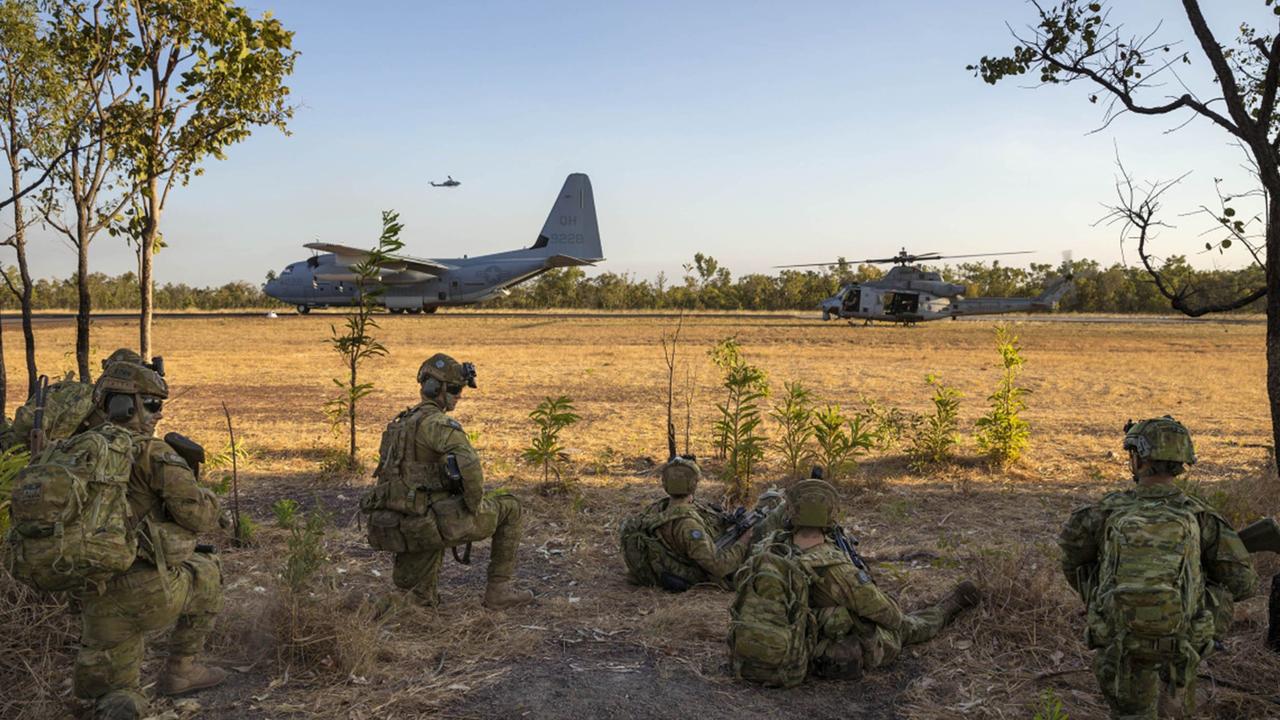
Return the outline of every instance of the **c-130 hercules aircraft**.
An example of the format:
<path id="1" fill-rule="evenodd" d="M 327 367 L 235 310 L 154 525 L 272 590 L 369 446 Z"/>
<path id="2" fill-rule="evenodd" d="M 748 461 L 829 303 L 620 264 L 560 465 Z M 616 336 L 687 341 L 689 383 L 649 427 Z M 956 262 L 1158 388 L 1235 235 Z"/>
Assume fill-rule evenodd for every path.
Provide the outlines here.
<path id="1" fill-rule="evenodd" d="M 939 273 L 923 269 L 914 263 L 943 259 L 967 258 L 1028 253 L 1032 251 L 944 256 L 937 253 L 909 254 L 904 248 L 895 257 L 844 261 L 848 263 L 891 263 L 895 265 L 884 277 L 873 281 L 845 283 L 837 293 L 820 304 L 824 320 L 838 318 L 850 320 L 881 321 L 910 324 L 922 321 L 971 315 L 1050 311 L 1071 287 L 1072 275 L 1066 274 L 1049 284 L 1040 295 L 1032 298 L 980 297 L 962 298 L 966 286 L 944 281 Z M 815 263 L 810 264 L 778 266 L 786 268 L 828 266 L 839 263 Z"/>
<path id="2" fill-rule="evenodd" d="M 386 290 L 379 301 L 393 313 L 433 313 L 441 306 L 455 306 L 477 303 L 505 293 L 506 289 L 555 268 L 590 265 L 604 260 L 590 181 L 586 174 L 569 174 L 535 243 L 529 248 L 467 258 L 425 259 L 396 254 L 383 267 L 380 281 Z M 315 242 L 303 246 L 323 253 L 287 266 L 278 277 L 264 285 L 265 294 L 296 306 L 298 313 L 306 314 L 314 307 L 351 306 L 359 299 L 351 266 L 367 257 L 367 250 L 348 246 Z"/>

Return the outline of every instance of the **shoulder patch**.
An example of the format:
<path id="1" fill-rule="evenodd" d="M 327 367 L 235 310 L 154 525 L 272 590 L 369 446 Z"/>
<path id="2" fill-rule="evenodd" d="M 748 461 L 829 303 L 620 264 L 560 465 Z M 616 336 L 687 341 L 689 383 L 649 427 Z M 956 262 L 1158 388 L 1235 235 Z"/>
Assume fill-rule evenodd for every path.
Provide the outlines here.
<path id="1" fill-rule="evenodd" d="M 449 426 L 459 431 L 463 430 L 461 424 L 452 418 L 448 418 L 445 423 Z"/>
<path id="2" fill-rule="evenodd" d="M 860 583 L 865 584 L 871 583 L 871 579 L 869 575 L 866 571 L 859 569 L 857 572 L 857 577 Z"/>
<path id="3" fill-rule="evenodd" d="M 704 538 L 704 534 L 701 530 L 697 529 L 693 529 L 690 533 L 691 538 L 695 540 L 700 540 Z"/>

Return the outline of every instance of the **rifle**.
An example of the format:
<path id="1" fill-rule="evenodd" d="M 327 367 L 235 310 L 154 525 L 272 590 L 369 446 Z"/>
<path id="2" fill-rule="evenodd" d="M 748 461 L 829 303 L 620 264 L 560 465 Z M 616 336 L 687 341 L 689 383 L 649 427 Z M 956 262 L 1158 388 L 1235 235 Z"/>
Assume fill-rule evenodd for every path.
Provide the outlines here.
<path id="1" fill-rule="evenodd" d="M 45 410 L 45 406 L 49 383 L 48 375 L 40 375 L 37 381 L 34 397 L 36 403 L 35 408 L 33 425 L 28 436 L 28 448 L 32 458 L 43 450 L 46 444 L 46 438 L 43 426 Z"/>
<path id="2" fill-rule="evenodd" d="M 733 525 L 715 540 L 715 551 L 720 552 L 729 547 L 744 535 L 750 532 L 755 525 L 765 518 L 766 512 L 758 508 L 747 513 L 744 507 L 739 507 L 732 513 L 722 513 L 722 517 Z"/>
<path id="3" fill-rule="evenodd" d="M 846 554 L 854 565 L 861 571 L 870 575 L 870 571 L 862 556 L 858 553 L 857 548 L 860 540 L 847 534 L 841 525 L 834 525 L 832 529 L 832 533 L 836 546 Z"/>

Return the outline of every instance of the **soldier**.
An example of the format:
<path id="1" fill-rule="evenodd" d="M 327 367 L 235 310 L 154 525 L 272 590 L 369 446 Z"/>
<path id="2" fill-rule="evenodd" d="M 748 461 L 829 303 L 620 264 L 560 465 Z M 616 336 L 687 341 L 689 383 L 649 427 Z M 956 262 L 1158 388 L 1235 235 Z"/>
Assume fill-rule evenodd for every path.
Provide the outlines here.
<path id="1" fill-rule="evenodd" d="M 623 553 L 632 581 L 642 585 L 656 585 L 672 592 L 683 592 L 696 583 L 713 583 L 728 589 L 732 576 L 746 556 L 752 535 L 746 532 L 735 542 L 720 550 L 716 549 L 715 540 L 726 528 L 720 512 L 695 500 L 694 495 L 702 471 L 692 457 L 674 456 L 661 470 L 662 486 L 668 496 L 649 505 L 641 514 L 626 521 L 621 530 Z"/>
<path id="2" fill-rule="evenodd" d="M 374 549 L 394 551 L 393 583 L 421 606 L 436 606 L 440 602 L 436 584 L 445 549 L 466 545 L 469 562 L 470 543 L 493 537 L 484 602 L 486 608 L 499 609 L 525 604 L 533 599 L 532 592 L 513 588 L 517 551 L 521 534 L 521 504 L 512 494 L 484 494 L 481 462 L 459 423 L 445 414 L 455 408 L 464 387 L 476 388 L 474 366 L 438 352 L 423 363 L 417 374 L 422 402 L 398 415 L 383 433 L 375 488 L 361 500 L 362 510 L 369 514 L 369 540 Z"/>
<path id="3" fill-rule="evenodd" d="M 836 493 L 823 479 L 806 479 L 791 487 L 786 494 L 787 528 L 765 537 L 736 577 L 739 593 L 732 610 L 734 630 L 729 641 L 735 655 L 734 666 L 738 675 L 772 684 L 790 685 L 800 682 L 808 671 L 826 678 L 857 678 L 866 670 L 888 665 L 898 657 L 903 646 L 931 640 L 963 610 L 979 604 L 982 594 L 971 581 L 962 581 L 940 603 L 910 614 L 904 613 L 896 602 L 877 587 L 868 572 L 856 566 L 834 540 Z M 816 627 L 816 640 L 806 661 L 803 653 L 790 653 L 801 665 L 787 669 L 787 659 L 769 657 L 769 651 L 751 636 L 755 629 L 775 621 L 767 617 L 753 617 L 754 613 L 768 613 L 787 602 L 759 602 L 749 595 L 776 592 L 779 584 L 767 581 L 767 577 L 795 576 L 807 587 L 808 604 Z M 778 558 L 799 573 L 773 573 L 760 561 Z M 809 632 L 791 618 L 793 631 L 809 638 Z M 773 667 L 757 668 L 754 678 L 748 665 L 760 661 Z"/>
<path id="4" fill-rule="evenodd" d="M 1099 503 L 1076 509 L 1064 527 L 1059 540 L 1065 577 L 1087 606 L 1087 642 L 1096 652 L 1094 670 L 1114 718 L 1151 718 L 1176 715 L 1193 707 L 1195 674 L 1200 660 L 1214 650 L 1214 634 L 1225 635 L 1234 601 L 1253 596 L 1259 583 L 1242 542 L 1227 522 L 1207 503 L 1183 493 L 1173 482 L 1196 457 L 1187 429 L 1168 415 L 1126 425 L 1123 444 L 1137 488 L 1106 495 Z"/>
<path id="5" fill-rule="evenodd" d="M 168 640 L 168 657 L 157 686 L 160 694 L 176 695 L 214 686 L 226 679 L 225 671 L 196 662 L 223 602 L 220 562 L 215 554 L 197 551 L 196 534 L 216 528 L 220 509 L 215 494 L 197 484 L 192 467 L 168 443 L 153 436 L 169 391 L 162 375 L 135 362 L 117 362 L 110 365 L 94 386 L 94 404 L 113 424 L 129 430 L 134 436 L 134 459 L 126 492 L 131 516 L 139 520 L 139 556 L 128 571 L 107 582 L 100 593 L 90 589 L 78 595 L 82 616 L 81 647 L 75 662 L 74 686 L 77 696 L 95 701 L 95 717 L 104 720 L 130 720 L 146 715 L 147 702 L 140 692 L 140 670 L 146 634 L 172 627 Z"/>

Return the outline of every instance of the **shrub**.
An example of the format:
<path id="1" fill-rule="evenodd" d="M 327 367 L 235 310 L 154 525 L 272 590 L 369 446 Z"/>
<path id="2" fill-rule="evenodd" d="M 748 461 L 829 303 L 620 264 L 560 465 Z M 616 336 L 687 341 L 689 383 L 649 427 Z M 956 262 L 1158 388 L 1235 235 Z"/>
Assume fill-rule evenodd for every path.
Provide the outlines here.
<path id="1" fill-rule="evenodd" d="M 289 499 L 281 499 L 272 504 L 272 510 L 275 516 L 277 526 L 283 528 L 292 528 L 299 506 L 295 500 Z"/>
<path id="2" fill-rule="evenodd" d="M 874 445 L 874 437 L 868 429 L 869 423 L 865 415 L 846 416 L 838 404 L 827 404 L 825 408 L 814 413 L 812 427 L 819 450 L 818 457 L 825 468 L 828 480 L 834 480 L 846 471 L 847 467 L 856 456 L 864 453 Z"/>
<path id="3" fill-rule="evenodd" d="M 962 394 L 957 390 L 944 384 L 936 375 L 928 374 L 925 381 L 934 389 L 933 403 L 934 409 L 933 413 L 922 417 L 915 430 L 912 440 L 911 456 L 913 465 L 917 468 L 941 463 L 950 459 L 954 449 L 959 442 L 958 427 L 958 416 L 960 401 Z"/>
<path id="4" fill-rule="evenodd" d="M 894 448 L 913 430 L 918 419 L 915 415 L 896 407 L 886 406 L 874 399 L 868 397 L 864 402 L 865 408 L 862 414 L 870 425 L 870 430 L 876 448 L 883 451 Z"/>
<path id="5" fill-rule="evenodd" d="M 1069 716 L 1066 712 L 1062 703 L 1051 688 L 1045 688 L 1041 693 L 1039 697 L 1039 703 L 1032 720 L 1069 720 Z"/>
<path id="6" fill-rule="evenodd" d="M 1029 424 L 1019 415 L 1026 407 L 1023 397 L 1030 391 L 1017 384 L 1017 378 L 1025 361 L 1021 355 L 1017 337 L 1005 325 L 998 325 L 995 330 L 997 348 L 1000 354 L 1004 373 L 994 393 L 988 397 L 991 407 L 989 413 L 976 421 L 978 446 L 995 464 L 1006 466 L 1016 461 L 1029 444 Z"/>
<path id="7" fill-rule="evenodd" d="M 563 429 L 577 422 L 580 418 L 574 411 L 571 399 L 565 395 L 556 398 L 546 397 L 529 416 L 537 428 L 537 433 L 533 438 L 530 445 L 522 451 L 522 457 L 530 463 L 543 466 L 544 482 L 549 481 L 549 475 L 553 470 L 560 481 L 560 473 L 556 463 L 564 449 L 560 443 L 559 435 Z"/>
<path id="8" fill-rule="evenodd" d="M 762 417 L 759 402 L 768 396 L 768 382 L 764 370 L 739 360 L 738 364 L 732 367 L 726 375 L 724 383 L 728 396 L 725 403 L 718 406 L 721 418 L 714 423 L 717 436 L 725 439 L 726 464 L 722 473 L 730 486 L 729 494 L 733 499 L 745 502 L 751 493 L 752 475 L 756 466 L 763 458 L 767 440 L 760 431 Z"/>
<path id="9" fill-rule="evenodd" d="M 29 454 L 16 448 L 9 448 L 0 454 L 0 540 L 7 532 L 9 524 L 9 507 L 12 482 L 20 470 L 28 464 Z"/>
<path id="10" fill-rule="evenodd" d="M 239 522 L 241 535 L 240 540 L 241 544 L 245 546 L 250 546 L 254 544 L 258 523 L 242 511 L 239 515 Z"/>
<path id="11" fill-rule="evenodd" d="M 712 348 L 708 351 L 708 355 L 716 367 L 722 371 L 727 386 L 730 373 L 737 367 L 743 363 L 741 347 L 734 335 L 721 340 Z M 717 425 L 713 445 L 717 458 L 723 459 L 727 456 L 729 439 L 727 428 Z M 730 399 L 733 391 L 729 391 Z"/>
<path id="12" fill-rule="evenodd" d="M 784 393 L 779 403 L 774 406 L 770 414 L 779 427 L 780 434 L 776 445 L 792 477 L 799 477 L 803 465 L 807 464 L 812 456 L 810 444 L 814 437 L 812 398 L 811 392 L 798 381 L 784 383 Z"/>
<path id="13" fill-rule="evenodd" d="M 281 577 L 291 592 L 298 593 L 305 589 L 311 579 L 327 560 L 324 547 L 325 528 L 330 519 L 330 515 L 319 507 L 297 519 L 290 528 L 291 534 L 288 540 L 285 564 Z"/>

